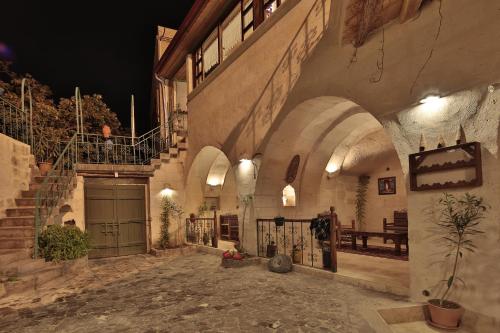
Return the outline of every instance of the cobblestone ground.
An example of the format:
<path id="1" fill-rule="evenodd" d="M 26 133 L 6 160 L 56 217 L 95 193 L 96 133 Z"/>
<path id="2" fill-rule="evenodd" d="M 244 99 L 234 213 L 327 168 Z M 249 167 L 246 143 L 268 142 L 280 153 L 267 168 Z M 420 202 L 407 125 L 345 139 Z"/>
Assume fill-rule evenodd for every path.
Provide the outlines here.
<path id="1" fill-rule="evenodd" d="M 385 294 L 369 291 L 323 278 L 294 272 L 283 275 L 269 272 L 261 266 L 226 269 L 220 267 L 220 258 L 206 254 L 195 254 L 171 259 L 136 256 L 120 259 L 91 261 L 91 273 L 73 280 L 54 302 L 45 305 L 40 298 L 32 299 L 28 307 L 27 298 L 20 298 L 9 306 L 5 304 L 0 309 L 0 332 L 352 332 L 367 333 L 374 332 L 363 318 L 363 310 L 391 306 L 399 302 L 394 298 Z"/>

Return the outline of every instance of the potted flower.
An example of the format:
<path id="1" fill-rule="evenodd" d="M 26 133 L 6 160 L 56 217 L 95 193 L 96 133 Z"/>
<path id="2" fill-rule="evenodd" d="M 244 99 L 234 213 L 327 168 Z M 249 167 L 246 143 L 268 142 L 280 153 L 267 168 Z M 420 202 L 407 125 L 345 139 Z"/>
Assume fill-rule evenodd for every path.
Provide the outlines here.
<path id="1" fill-rule="evenodd" d="M 476 247 L 473 242 L 473 237 L 483 232 L 477 229 L 480 222 L 484 217 L 484 212 L 488 209 L 483 203 L 482 198 L 466 193 L 462 197 L 458 198 L 450 194 L 445 193 L 443 198 L 439 199 L 439 203 L 442 208 L 441 215 L 438 225 L 442 229 L 443 233 L 442 239 L 449 245 L 450 251 L 446 257 L 451 257 L 452 261 L 451 271 L 448 277 L 444 282 L 446 283 L 444 290 L 439 298 L 431 299 L 427 302 L 430 316 L 430 324 L 445 329 L 458 329 L 465 309 L 458 303 L 449 300 L 449 294 L 458 281 L 464 282 L 457 275 L 459 264 L 461 260 L 466 252 L 473 253 Z M 424 294 L 429 295 L 429 291 L 424 291 Z"/>
<path id="2" fill-rule="evenodd" d="M 275 217 L 274 216 L 274 221 L 276 226 L 279 227 L 284 225 L 285 221 L 285 217 L 279 216 Z"/>

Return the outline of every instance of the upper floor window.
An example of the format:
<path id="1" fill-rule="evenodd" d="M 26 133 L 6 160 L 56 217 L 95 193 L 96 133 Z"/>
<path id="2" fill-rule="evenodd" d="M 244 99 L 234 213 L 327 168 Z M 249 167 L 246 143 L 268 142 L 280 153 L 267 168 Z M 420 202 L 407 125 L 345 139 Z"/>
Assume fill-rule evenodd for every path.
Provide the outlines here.
<path id="1" fill-rule="evenodd" d="M 242 40 L 242 29 L 241 6 L 237 5 L 231 13 L 223 22 L 221 27 L 222 37 L 222 60 L 224 60 L 231 52 Z"/>
<path id="2" fill-rule="evenodd" d="M 220 21 L 210 35 L 206 38 L 198 49 L 193 54 L 194 61 L 193 65 L 194 73 L 194 85 L 197 86 L 224 60 L 228 57 L 231 53 L 242 41 L 247 39 L 253 32 L 258 24 L 273 14 L 277 9 L 285 0 L 240 0 L 230 13 Z"/>
<path id="3" fill-rule="evenodd" d="M 203 64 L 203 68 L 204 76 L 208 75 L 212 71 L 216 68 L 219 63 L 219 56 L 220 58 L 219 52 L 218 29 L 215 29 L 205 41 L 202 46 Z"/>

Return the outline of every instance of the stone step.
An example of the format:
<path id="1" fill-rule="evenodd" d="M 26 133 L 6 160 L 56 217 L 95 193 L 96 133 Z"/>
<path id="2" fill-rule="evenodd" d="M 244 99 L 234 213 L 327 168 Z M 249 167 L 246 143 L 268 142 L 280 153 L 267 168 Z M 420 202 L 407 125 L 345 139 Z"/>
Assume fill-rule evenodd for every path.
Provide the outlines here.
<path id="1" fill-rule="evenodd" d="M 34 226 L 35 217 L 33 216 L 28 216 L 24 217 L 11 217 L 1 218 L 0 221 L 0 227 L 6 227 L 27 226 Z"/>
<path id="2" fill-rule="evenodd" d="M 62 265 L 54 263 L 45 263 L 51 265 L 49 266 L 52 266 L 47 268 L 42 271 L 38 271 L 31 274 L 35 274 L 36 278 L 36 284 L 35 288 L 39 288 L 42 285 L 52 280 L 62 276 L 63 274 L 63 270 Z"/>
<path id="3" fill-rule="evenodd" d="M 174 156 L 174 157 L 178 155 L 178 148 L 169 148 L 169 153 L 170 157 Z"/>
<path id="4" fill-rule="evenodd" d="M 29 275 L 33 272 L 37 272 L 45 269 L 52 263 L 48 263 L 43 259 L 35 259 L 27 258 L 19 261 L 12 262 L 0 268 L 0 274 L 3 274 L 5 276 L 17 276 L 17 277 Z"/>
<path id="5" fill-rule="evenodd" d="M 15 199 L 16 205 L 19 207 L 32 206 L 33 208 L 36 204 L 36 202 L 35 198 L 17 198 L 19 199 Z"/>
<path id="6" fill-rule="evenodd" d="M 34 241 L 34 237 L 11 238 L 8 238 L 0 237 L 0 249 L 27 249 L 33 247 Z"/>
<path id="7" fill-rule="evenodd" d="M 36 190 L 31 190 L 31 189 L 27 191 L 22 191 L 21 196 L 22 194 L 22 198 L 35 198 L 36 194 Z"/>
<path id="8" fill-rule="evenodd" d="M 20 294 L 27 292 L 31 292 L 39 288 L 45 284 L 56 279 L 60 278 L 63 274 L 62 266 L 57 264 L 49 263 L 45 263 L 49 265 L 48 266 L 36 271 L 33 271 L 27 274 L 18 276 L 13 276 L 8 280 L 3 283 L 6 291 L 5 295 Z"/>
<path id="9" fill-rule="evenodd" d="M 36 208 L 33 206 L 25 206 L 27 207 L 11 208 L 7 209 L 6 212 L 7 217 L 16 217 L 31 216 L 35 216 L 35 212 Z"/>
<path id="10" fill-rule="evenodd" d="M 33 275 L 28 277 L 20 278 L 16 277 L 12 277 L 12 280 L 8 280 L 3 283 L 5 291 L 5 296 L 16 294 L 20 294 L 29 291 L 35 290 L 36 283 L 36 279 Z"/>
<path id="11" fill-rule="evenodd" d="M 32 254 L 32 251 L 25 249 L 21 250 L 0 250 L 0 267 L 3 267 L 13 262 L 24 260 L 30 258 Z"/>
<path id="12" fill-rule="evenodd" d="M 17 238 L 34 237 L 34 226 L 22 226 L 20 227 L 0 227 L 0 237 L 3 238 Z"/>

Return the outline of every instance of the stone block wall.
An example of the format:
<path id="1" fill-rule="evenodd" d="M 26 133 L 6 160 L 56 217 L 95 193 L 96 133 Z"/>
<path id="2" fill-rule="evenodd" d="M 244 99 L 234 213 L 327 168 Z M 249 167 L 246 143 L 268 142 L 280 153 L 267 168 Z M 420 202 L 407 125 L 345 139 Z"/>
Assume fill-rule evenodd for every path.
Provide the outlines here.
<path id="1" fill-rule="evenodd" d="M 30 161 L 33 161 L 30 152 L 30 147 L 27 145 L 2 134 L 0 134 L 0 180 L 1 184 L 0 189 L 0 217 L 5 217 L 5 209 L 15 207 L 15 199 L 19 196 L 21 191 L 29 189 L 30 178 L 31 176 Z"/>

